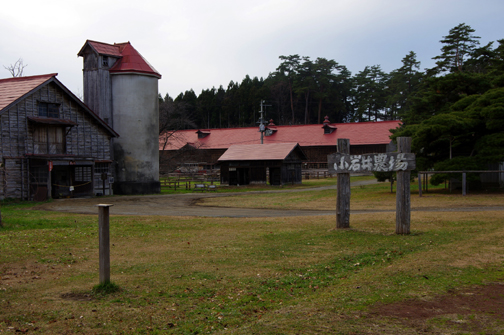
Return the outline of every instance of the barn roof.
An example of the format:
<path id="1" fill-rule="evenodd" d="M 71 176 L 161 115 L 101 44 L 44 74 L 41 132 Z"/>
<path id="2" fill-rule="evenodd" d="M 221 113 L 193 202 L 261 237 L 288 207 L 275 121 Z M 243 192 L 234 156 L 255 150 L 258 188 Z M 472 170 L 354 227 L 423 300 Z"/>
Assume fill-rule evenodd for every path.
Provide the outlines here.
<path id="1" fill-rule="evenodd" d="M 123 56 L 122 55 L 119 48 L 116 44 L 113 45 L 106 43 L 91 40 L 87 40 L 83 47 L 81 49 L 78 54 L 78 56 L 83 56 L 84 52 L 84 49 L 88 46 L 92 48 L 96 53 L 104 55 L 111 56 L 119 58 Z"/>
<path id="2" fill-rule="evenodd" d="M 57 73 L 33 76 L 6 78 L 8 79 L 0 79 L 0 115 L 11 107 L 42 86 L 52 82 L 61 88 L 65 92 L 93 118 L 115 137 L 119 136 L 115 131 L 78 98 L 56 78 Z M 47 123 L 54 122 L 58 122 L 53 119 L 45 119 L 45 121 L 41 121 L 40 118 L 31 118 L 31 121 L 36 122 L 43 122 Z M 71 126 L 72 124 L 67 122 L 64 120 L 60 120 L 58 124 L 67 123 Z"/>
<path id="3" fill-rule="evenodd" d="M 52 74 L 24 77 L 16 77 L 4 79 L 0 79 L 0 111 L 13 103 L 18 99 L 22 97 L 44 83 L 50 80 L 58 74 L 53 72 Z"/>
<path id="4" fill-rule="evenodd" d="M 367 122 L 330 124 L 330 127 L 333 131 L 329 134 L 324 134 L 324 127 L 319 124 L 286 126 L 278 126 L 270 127 L 273 131 L 271 136 L 264 136 L 262 141 L 266 144 L 281 143 L 299 143 L 300 147 L 317 146 L 335 146 L 338 138 L 349 138 L 352 145 L 390 144 L 390 129 L 394 129 L 400 126 L 401 121 L 382 121 L 380 122 Z M 165 136 L 160 135 L 160 150 L 177 150 L 189 143 L 193 143 L 195 147 L 203 149 L 226 149 L 235 144 L 256 144 L 260 143 L 260 134 L 257 127 L 247 127 L 243 128 L 230 128 L 190 130 L 180 130 L 170 137 L 165 145 Z M 198 133 L 205 133 L 205 136 L 198 138 Z"/>
<path id="5" fill-rule="evenodd" d="M 77 56 L 84 56 L 84 51 L 88 46 L 97 53 L 102 55 L 111 56 L 119 58 L 113 66 L 108 71 L 112 73 L 140 73 L 154 76 L 161 79 L 161 74 L 132 46 L 130 42 L 109 44 L 90 40 L 87 40 L 86 42 L 79 52 Z"/>
<path id="6" fill-rule="evenodd" d="M 296 149 L 300 151 L 304 159 L 306 158 L 299 147 L 298 143 L 275 143 L 271 144 L 260 144 L 238 145 L 231 145 L 226 151 L 217 161 L 241 161 L 245 160 L 249 161 L 262 160 L 284 160 Z"/>

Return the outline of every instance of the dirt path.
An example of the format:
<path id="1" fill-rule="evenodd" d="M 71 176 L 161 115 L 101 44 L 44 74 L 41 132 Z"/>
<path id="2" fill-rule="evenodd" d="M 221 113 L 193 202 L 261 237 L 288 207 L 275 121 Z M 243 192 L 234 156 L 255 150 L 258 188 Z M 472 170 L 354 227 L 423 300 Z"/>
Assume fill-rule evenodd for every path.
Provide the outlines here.
<path id="1" fill-rule="evenodd" d="M 264 217 L 297 216 L 328 215 L 334 214 L 334 211 L 287 210 L 234 208 L 218 207 L 198 206 L 197 202 L 201 199 L 212 197 L 229 197 L 247 194 L 251 194 L 253 192 L 236 192 L 238 193 L 207 194 L 183 194 L 161 195 L 135 196 L 119 196 L 108 198 L 72 199 L 59 199 L 52 202 L 38 205 L 31 209 L 88 214 L 93 214 L 97 213 L 96 205 L 102 203 L 109 203 L 115 205 L 109 209 L 111 215 L 152 215 L 175 216 L 195 216 L 218 217 Z"/>
<path id="2" fill-rule="evenodd" d="M 230 197 L 248 194 L 267 193 L 276 193 L 295 192 L 326 189 L 336 189 L 336 185 L 308 189 L 260 191 L 227 193 L 200 193 L 138 196 L 117 196 L 106 198 L 72 199 L 57 199 L 50 203 L 41 204 L 31 208 L 38 210 L 56 211 L 85 214 L 97 214 L 96 204 L 109 203 L 115 205 L 110 208 L 110 215 L 147 215 L 180 216 L 221 217 L 270 217 L 336 215 L 334 210 L 301 210 L 267 209 L 238 208 L 220 207 L 198 206 L 197 202 L 201 199 L 213 197 Z M 504 210 L 504 206 L 489 207 L 453 208 L 442 209 L 436 208 L 430 209 L 426 208 L 417 210 L 426 211 L 471 211 Z M 361 214 L 383 212 L 394 212 L 394 210 L 360 210 L 351 212 L 351 214 Z M 351 186 L 357 186 L 376 183 L 375 180 L 353 182 Z"/>

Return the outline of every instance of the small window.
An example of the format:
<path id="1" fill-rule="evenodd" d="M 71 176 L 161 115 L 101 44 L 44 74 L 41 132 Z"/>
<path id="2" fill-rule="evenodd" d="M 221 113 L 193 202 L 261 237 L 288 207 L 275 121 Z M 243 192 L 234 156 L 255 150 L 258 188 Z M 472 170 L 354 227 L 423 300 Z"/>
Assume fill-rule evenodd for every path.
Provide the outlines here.
<path id="1" fill-rule="evenodd" d="M 38 111 L 39 117 L 59 118 L 59 104 L 54 103 L 40 102 L 38 104 Z"/>
<path id="2" fill-rule="evenodd" d="M 332 134 L 334 131 L 336 129 L 328 126 L 325 126 L 324 129 L 324 134 Z"/>
<path id="3" fill-rule="evenodd" d="M 94 171 L 96 174 L 107 173 L 109 172 L 109 163 L 95 163 L 95 167 Z"/>
<path id="4" fill-rule="evenodd" d="M 102 56 L 102 66 L 107 67 L 108 67 L 108 56 Z"/>
<path id="5" fill-rule="evenodd" d="M 75 167 L 75 181 L 84 181 L 82 182 L 92 181 L 92 167 L 90 166 L 79 166 Z"/>
<path id="6" fill-rule="evenodd" d="M 46 166 L 43 167 L 37 166 L 30 168 L 30 182 L 36 184 L 47 184 L 48 176 L 48 167 Z"/>
<path id="7" fill-rule="evenodd" d="M 43 126 L 35 128 L 33 138 L 34 154 L 62 154 L 66 153 L 66 139 L 64 131 L 64 128 L 61 127 Z"/>

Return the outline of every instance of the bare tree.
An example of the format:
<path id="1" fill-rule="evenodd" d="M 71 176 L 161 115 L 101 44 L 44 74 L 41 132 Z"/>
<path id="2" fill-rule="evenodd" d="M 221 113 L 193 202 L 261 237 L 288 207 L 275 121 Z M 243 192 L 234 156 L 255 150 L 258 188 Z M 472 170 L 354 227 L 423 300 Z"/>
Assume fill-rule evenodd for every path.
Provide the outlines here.
<path id="1" fill-rule="evenodd" d="M 13 78 L 14 77 L 22 77 L 23 75 L 23 70 L 29 65 L 23 63 L 23 59 L 21 58 L 19 58 L 15 63 L 8 66 L 4 66 L 5 69 L 9 71 Z"/>
<path id="2" fill-rule="evenodd" d="M 160 167 L 162 166 L 164 170 L 169 170 L 173 168 L 173 164 L 175 164 L 174 157 L 172 157 L 163 151 L 171 144 L 181 140 L 183 140 L 178 138 L 177 133 L 180 129 L 196 128 L 196 124 L 192 121 L 192 117 L 188 113 L 188 109 L 185 102 L 174 101 L 167 95 L 164 100 L 159 102 L 159 124 L 160 146 L 162 152 L 160 155 Z"/>

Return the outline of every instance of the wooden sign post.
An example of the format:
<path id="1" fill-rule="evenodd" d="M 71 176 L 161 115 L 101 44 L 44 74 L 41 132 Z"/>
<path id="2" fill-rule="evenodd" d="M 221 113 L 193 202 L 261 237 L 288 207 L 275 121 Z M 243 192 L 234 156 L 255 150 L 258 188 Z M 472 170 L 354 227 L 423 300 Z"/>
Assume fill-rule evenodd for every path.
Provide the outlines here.
<path id="1" fill-rule="evenodd" d="M 350 184 L 350 173 L 337 173 L 337 193 L 336 216 L 336 228 L 339 229 L 346 228 L 350 228 L 350 197 L 351 193 Z M 350 153 L 350 146 L 349 139 L 337 139 L 337 144 L 338 154 L 349 155 Z"/>
<path id="2" fill-rule="evenodd" d="M 99 210 L 99 278 L 100 284 L 105 284 L 110 282 L 110 245 L 109 222 L 109 208 L 114 205 L 108 204 L 98 204 Z"/>
<path id="3" fill-rule="evenodd" d="M 411 210 L 410 191 L 410 169 L 406 169 L 402 170 L 397 170 L 396 202 L 396 234 L 410 234 L 410 214 Z M 399 154 L 409 154 L 411 151 L 411 137 L 397 137 L 397 148 Z"/>
<path id="4" fill-rule="evenodd" d="M 411 138 L 403 137 L 397 137 L 398 148 L 398 152 L 355 155 L 350 155 L 349 151 L 350 144 L 348 139 L 338 139 L 338 152 L 328 156 L 328 167 L 330 173 L 337 173 L 338 177 L 337 210 L 337 224 L 336 228 L 349 228 L 350 204 L 350 173 L 374 172 L 388 172 L 397 171 L 396 210 L 396 234 L 409 234 L 410 230 L 410 171 L 416 168 L 415 155 L 410 152 L 411 148 Z"/>

